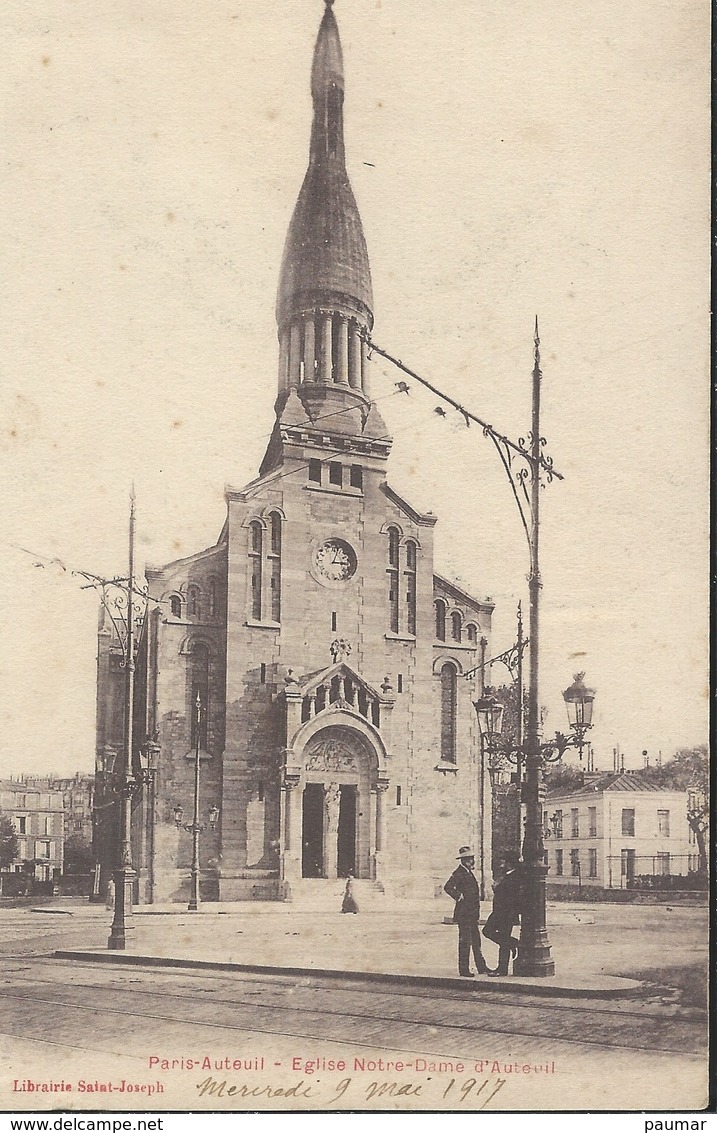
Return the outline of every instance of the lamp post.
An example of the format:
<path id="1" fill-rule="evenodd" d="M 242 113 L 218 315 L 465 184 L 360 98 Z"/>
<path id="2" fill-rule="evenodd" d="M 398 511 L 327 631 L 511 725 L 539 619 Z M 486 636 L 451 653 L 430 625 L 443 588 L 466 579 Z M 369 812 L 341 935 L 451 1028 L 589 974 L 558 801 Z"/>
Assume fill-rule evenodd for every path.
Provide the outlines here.
<path id="1" fill-rule="evenodd" d="M 496 770 L 495 765 L 491 758 L 494 750 L 495 739 L 500 735 L 502 728 L 503 707 L 494 696 L 485 694 L 475 704 L 478 715 L 481 747 L 480 786 L 480 891 L 481 899 L 485 899 L 485 793 L 484 789 L 485 777 L 485 759 L 487 753 L 491 787 L 493 786 Z"/>
<path id="2" fill-rule="evenodd" d="M 546 930 L 546 873 L 542 812 L 544 790 L 543 777 L 545 762 L 561 756 L 560 744 L 542 745 L 540 737 L 539 682 L 539 624 L 541 583 L 539 549 L 540 529 L 540 491 L 543 483 L 562 478 L 543 449 L 545 441 L 540 432 L 540 394 L 541 390 L 540 341 L 536 316 L 534 340 L 534 365 L 532 375 L 531 430 L 527 442 L 522 438 L 514 441 L 468 410 L 372 341 L 370 348 L 426 387 L 461 414 L 467 424 L 475 422 L 493 443 L 501 461 L 517 506 L 529 549 L 529 665 L 527 695 L 527 725 L 520 753 L 525 771 L 522 788 L 522 799 L 526 808 L 523 847 L 526 901 L 522 922 L 520 947 L 515 969 L 525 976 L 551 976 L 555 971 Z"/>
<path id="3" fill-rule="evenodd" d="M 484 695 L 490 691 L 483 683 L 485 670 L 495 664 L 499 663 L 505 666 L 512 679 L 515 698 L 516 724 L 515 764 L 516 768 L 510 779 L 517 787 L 517 799 L 515 833 L 515 852 L 519 856 L 521 851 L 522 837 L 522 815 L 521 792 L 524 715 L 523 680 L 523 654 L 530 641 L 523 636 L 522 602 L 518 602 L 517 611 L 517 630 L 516 641 L 510 648 L 487 660 L 483 657 L 480 663 L 462 675 L 468 680 L 480 671 Z M 494 758 L 489 761 L 488 769 L 492 788 L 501 781 L 504 760 L 498 755 L 498 759 Z M 494 756 L 498 754 L 493 746 Z"/>
<path id="4" fill-rule="evenodd" d="M 124 950 L 126 946 L 127 917 L 132 915 L 133 882 L 136 875 L 132 867 L 131 844 L 131 819 L 132 815 L 131 798 L 135 786 L 132 767 L 133 753 L 133 711 L 135 663 L 134 652 L 134 581 L 135 523 L 135 500 L 133 491 L 131 496 L 129 526 L 129 574 L 127 587 L 126 630 L 124 645 L 125 690 L 124 707 L 124 739 L 121 768 L 118 777 L 118 792 L 120 800 L 119 849 L 115 878 L 114 914 L 108 944 L 109 950 Z"/>
<path id="5" fill-rule="evenodd" d="M 200 747 L 202 712 L 201 696 L 198 690 L 195 703 L 195 731 L 193 821 L 189 824 L 182 824 L 184 812 L 180 804 L 174 808 L 174 817 L 176 826 L 192 834 L 192 860 L 190 878 L 190 898 L 187 911 L 197 912 L 199 908 L 200 902 L 199 884 L 200 878 L 200 835 L 207 827 L 199 821 L 200 805 Z M 220 810 L 214 805 L 209 810 L 208 823 L 209 829 L 216 829 Z"/>
<path id="6" fill-rule="evenodd" d="M 490 757 L 500 756 L 517 765 L 524 759 L 527 771 L 523 793 L 526 804 L 526 830 L 522 851 L 526 871 L 525 906 L 522 912 L 521 942 L 515 964 L 516 975 L 554 975 L 554 964 L 550 957 L 545 917 L 545 877 L 547 873 L 544 843 L 546 833 L 543 820 L 544 789 L 542 775 L 545 764 L 559 761 L 569 747 L 578 747 L 581 759 L 586 733 L 592 725 L 592 710 L 595 692 L 584 685 L 584 673 L 575 674 L 574 683 L 563 693 L 571 734 L 556 732 L 552 741 L 540 742 L 539 736 L 533 752 L 518 743 L 501 745 L 503 707 L 490 692 L 474 702 L 481 739 L 481 757 L 486 749 Z M 551 819 L 556 837 L 558 817 L 556 813 Z"/>
<path id="7" fill-rule="evenodd" d="M 148 899 L 151 904 L 154 900 L 155 878 L 155 867 L 154 863 L 155 853 L 156 817 L 156 786 L 161 748 L 155 732 L 155 736 L 147 736 L 140 751 L 141 767 L 141 778 L 148 788 L 145 817 L 146 855 L 147 872 L 149 889 Z"/>

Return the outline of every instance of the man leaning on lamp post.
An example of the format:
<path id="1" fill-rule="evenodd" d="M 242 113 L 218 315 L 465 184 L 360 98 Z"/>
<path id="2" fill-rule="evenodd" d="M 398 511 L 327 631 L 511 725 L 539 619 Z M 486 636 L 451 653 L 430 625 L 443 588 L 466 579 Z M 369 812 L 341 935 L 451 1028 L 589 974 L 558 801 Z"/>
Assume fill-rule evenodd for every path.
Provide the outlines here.
<path id="1" fill-rule="evenodd" d="M 513 927 L 519 923 L 523 901 L 523 867 L 516 854 L 508 854 L 504 859 L 502 876 L 495 885 L 492 911 L 483 927 L 483 936 L 499 945 L 498 967 L 491 974 L 508 975 L 510 958 L 515 957 L 518 950 L 519 940 L 512 935 Z"/>
<path id="2" fill-rule="evenodd" d="M 460 863 L 449 878 L 444 887 L 445 892 L 455 901 L 454 920 L 458 925 L 458 966 L 459 976 L 472 978 L 474 974 L 470 969 L 470 953 L 472 948 L 477 975 L 491 975 L 482 954 L 479 929 L 480 897 L 479 884 L 473 872 L 475 861 L 474 853 L 469 846 L 461 846 L 457 856 Z"/>

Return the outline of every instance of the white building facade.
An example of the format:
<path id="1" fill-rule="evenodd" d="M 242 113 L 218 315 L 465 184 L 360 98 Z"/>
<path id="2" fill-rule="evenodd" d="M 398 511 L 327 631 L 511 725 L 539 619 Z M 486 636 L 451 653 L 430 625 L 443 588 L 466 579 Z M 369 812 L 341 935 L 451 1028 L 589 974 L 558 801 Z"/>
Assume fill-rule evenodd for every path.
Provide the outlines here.
<path id="1" fill-rule="evenodd" d="M 671 888 L 671 878 L 684 877 L 697 868 L 697 855 L 687 820 L 687 792 L 660 788 L 632 771 L 595 777 L 575 791 L 549 792 L 544 813 L 544 824 L 549 836 L 546 840 L 550 884 L 601 889 Z"/>

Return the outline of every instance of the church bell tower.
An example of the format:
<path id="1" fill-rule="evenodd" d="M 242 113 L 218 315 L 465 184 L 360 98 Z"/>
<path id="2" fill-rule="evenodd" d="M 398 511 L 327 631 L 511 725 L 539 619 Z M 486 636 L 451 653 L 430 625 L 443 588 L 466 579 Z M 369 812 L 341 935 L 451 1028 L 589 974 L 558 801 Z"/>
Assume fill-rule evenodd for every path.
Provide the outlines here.
<path id="1" fill-rule="evenodd" d="M 378 411 L 370 406 L 368 342 L 373 322 L 373 298 L 368 252 L 359 212 L 346 170 L 343 121 L 344 81 L 342 49 L 332 0 L 327 0 L 315 47 L 311 77 L 313 114 L 308 167 L 288 229 L 280 275 L 276 308 L 279 343 L 279 367 L 276 427 L 261 469 L 262 476 L 280 464 L 290 428 L 302 426 L 334 443 L 338 437 L 365 437 L 375 454 L 376 441 L 391 442 Z"/>

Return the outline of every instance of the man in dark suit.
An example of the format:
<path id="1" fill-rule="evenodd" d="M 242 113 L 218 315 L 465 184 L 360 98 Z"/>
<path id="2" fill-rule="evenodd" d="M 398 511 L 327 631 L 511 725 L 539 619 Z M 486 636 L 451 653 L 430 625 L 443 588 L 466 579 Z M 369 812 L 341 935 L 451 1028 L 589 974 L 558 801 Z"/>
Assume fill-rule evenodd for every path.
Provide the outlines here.
<path id="1" fill-rule="evenodd" d="M 480 909 L 480 891 L 478 882 L 474 875 L 475 858 L 470 846 L 461 846 L 459 852 L 459 865 L 445 884 L 444 890 L 455 901 L 454 920 L 458 925 L 458 962 L 459 976 L 471 977 L 475 974 L 469 969 L 470 953 L 472 947 L 477 974 L 488 974 L 488 969 L 481 951 L 480 934 L 478 925 Z"/>
<path id="2" fill-rule="evenodd" d="M 495 884 L 492 910 L 483 929 L 483 936 L 497 943 L 499 947 L 498 967 L 490 975 L 508 975 L 510 957 L 517 955 L 519 940 L 512 935 L 513 927 L 519 922 L 523 903 L 523 868 L 516 856 L 508 856 L 504 863 L 505 875 Z"/>

